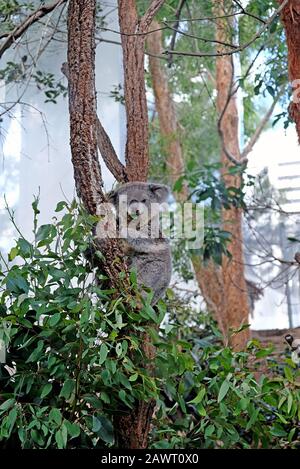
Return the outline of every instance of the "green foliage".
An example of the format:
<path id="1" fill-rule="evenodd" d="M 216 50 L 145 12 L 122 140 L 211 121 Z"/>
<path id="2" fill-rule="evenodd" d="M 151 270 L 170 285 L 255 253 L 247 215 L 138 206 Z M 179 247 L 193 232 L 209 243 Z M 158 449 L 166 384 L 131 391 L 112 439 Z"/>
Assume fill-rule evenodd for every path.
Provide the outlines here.
<path id="1" fill-rule="evenodd" d="M 60 82 L 62 81 L 57 81 L 55 77 L 52 73 L 48 73 L 37 70 L 35 74 L 33 74 L 33 78 L 37 85 L 38 89 L 43 89 L 46 96 L 45 102 L 51 102 L 56 104 L 57 98 L 61 95 L 66 98 L 67 94 L 67 88 Z"/>
<path id="2" fill-rule="evenodd" d="M 0 381 L 1 390 L 0 403 L 0 446 L 30 448 L 100 447 L 113 445 L 115 441 L 112 421 L 114 414 L 130 410 L 136 400 L 147 400 L 157 396 L 157 384 L 144 370 L 147 360 L 140 347 L 140 335 L 145 329 L 148 322 L 160 323 L 164 315 L 164 309 L 158 308 L 156 313 L 146 301 L 140 315 L 134 314 L 136 308 L 135 299 L 129 293 L 105 289 L 99 282 L 104 276 L 98 276 L 98 283 L 94 282 L 94 272 L 84 257 L 91 240 L 92 227 L 97 219 L 86 215 L 84 211 L 74 203 L 70 206 L 62 202 L 58 204 L 56 211 L 66 210 L 60 221 L 37 227 L 38 206 L 36 200 L 33 205 L 34 213 L 34 241 L 30 242 L 21 236 L 9 253 L 6 271 L 1 273 L 0 319 L 0 338 L 5 342 L 7 350 L 7 367 L 1 364 Z"/>
<path id="3" fill-rule="evenodd" d="M 24 16 L 24 14 L 29 12 L 34 9 L 34 2 L 25 1 L 27 2 L 15 0 L 0 0 L 0 13 L 1 33 L 8 32 L 14 29 L 19 20 Z"/>
<path id="4" fill-rule="evenodd" d="M 118 446 L 113 416 L 128 412 L 138 400 L 155 399 L 157 404 L 150 446 L 157 448 L 245 448 L 268 447 L 277 448 L 296 447 L 299 443 L 299 371 L 289 358 L 283 358 L 281 363 L 276 363 L 272 357 L 272 349 L 262 348 L 257 341 L 250 342 L 246 351 L 237 353 L 221 345 L 219 332 L 207 316 L 201 316 L 190 307 L 176 305 L 174 294 L 170 289 L 166 305 L 162 301 L 155 310 L 145 301 L 142 310 L 136 315 L 136 295 L 104 288 L 105 275 L 95 272 L 85 258 L 91 239 L 92 228 L 96 219 L 90 216 L 74 203 L 70 206 L 63 201 L 58 204 L 56 210 L 60 218 L 52 223 L 38 227 L 38 205 L 36 200 L 33 204 L 34 216 L 34 241 L 30 242 L 21 236 L 11 250 L 1 277 L 0 316 L 0 338 L 7 347 L 7 363 L 0 365 L 0 448 L 98 448 Z M 151 378 L 145 367 L 147 360 L 141 348 L 141 335 L 147 330 L 156 347 L 155 376 Z M 267 361 L 268 376 L 261 372 L 261 361 Z M 163 327 L 158 328 L 168 310 Z"/>
<path id="5" fill-rule="evenodd" d="M 162 375 L 167 376 L 158 405 L 152 436 L 152 448 L 229 448 L 242 449 L 265 448 L 292 448 L 299 447 L 300 372 L 290 358 L 282 358 L 282 363 L 277 363 L 272 356 L 272 348 L 263 348 L 256 339 L 248 343 L 247 350 L 237 353 L 219 343 L 220 335 L 213 323 L 204 329 L 199 329 L 199 318 L 196 323 L 189 317 L 190 326 L 180 325 L 180 340 L 178 340 L 178 329 L 173 328 L 173 345 L 170 334 L 167 342 L 157 342 Z M 163 359 L 164 353 L 172 347 L 176 356 L 176 349 L 185 354 L 185 365 L 182 357 L 176 364 Z M 267 369 L 267 375 L 262 371 Z"/>

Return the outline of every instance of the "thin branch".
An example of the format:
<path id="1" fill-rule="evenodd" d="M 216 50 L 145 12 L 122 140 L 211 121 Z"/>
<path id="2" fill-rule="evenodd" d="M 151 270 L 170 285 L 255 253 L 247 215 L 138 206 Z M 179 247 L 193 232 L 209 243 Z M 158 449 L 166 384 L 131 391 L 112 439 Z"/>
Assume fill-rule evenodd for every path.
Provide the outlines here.
<path id="1" fill-rule="evenodd" d="M 20 25 L 16 26 L 14 30 L 9 33 L 5 33 L 0 36 L 0 40 L 6 37 L 6 39 L 0 47 L 0 59 L 5 51 L 10 48 L 12 44 L 24 34 L 31 25 L 37 22 L 42 18 L 48 14 L 67 1 L 68 0 L 58 0 L 53 3 L 49 5 L 43 5 L 33 13 L 26 18 Z"/>
<path id="2" fill-rule="evenodd" d="M 175 14 L 176 20 L 173 25 L 174 30 L 171 41 L 170 45 L 170 49 L 171 51 L 174 50 L 175 45 L 176 41 L 176 38 L 180 22 L 180 17 L 184 6 L 186 2 L 186 0 L 180 0 L 179 3 L 178 7 Z M 173 58 L 171 53 L 168 59 L 168 66 L 171 67 L 172 65 Z"/>
<path id="3" fill-rule="evenodd" d="M 223 42 L 213 39 L 209 39 L 205 38 L 195 35 L 187 33 L 177 28 L 177 29 L 173 26 L 168 26 L 166 22 L 163 21 L 163 24 L 165 24 L 167 28 L 173 31 L 177 34 L 177 33 L 189 38 L 196 39 L 202 41 L 206 43 L 214 43 L 232 48 L 233 49 L 237 49 L 239 46 L 229 43 L 225 42 Z M 174 48 L 170 48 L 171 52 L 173 49 Z"/>
<path id="4" fill-rule="evenodd" d="M 245 159 L 252 150 L 255 145 L 260 137 L 265 127 L 269 121 L 279 100 L 283 93 L 283 90 L 281 90 L 274 99 L 272 104 L 266 113 L 257 127 L 254 133 L 247 144 L 242 153 L 241 156 L 242 159 Z"/>
<path id="5" fill-rule="evenodd" d="M 216 57 L 221 56 L 232 55 L 236 53 L 241 52 L 247 48 L 255 42 L 263 33 L 269 29 L 275 19 L 281 12 L 287 4 L 288 4 L 289 0 L 284 0 L 279 7 L 269 19 L 252 38 L 246 43 L 239 46 L 235 49 L 230 51 L 223 51 L 219 52 L 219 51 L 213 53 L 205 52 L 196 52 L 174 51 L 166 50 L 162 53 L 166 55 L 171 53 L 174 55 L 186 56 L 197 57 Z"/>
<path id="6" fill-rule="evenodd" d="M 236 5 L 240 8 L 242 14 L 246 14 L 245 15 L 257 20 L 258 21 L 264 24 L 266 24 L 265 20 L 247 11 L 238 0 L 233 0 Z"/>
<path id="7" fill-rule="evenodd" d="M 121 42 L 116 41 L 102 38 L 100 37 L 96 37 L 97 44 L 104 43 L 112 44 L 115 45 L 122 46 Z M 159 55 L 155 55 L 147 51 L 145 51 L 145 54 L 151 57 L 157 58 L 164 61 L 165 61 L 169 60 L 164 56 Z"/>
<path id="8" fill-rule="evenodd" d="M 119 160 L 111 141 L 110 138 L 103 127 L 99 118 L 97 116 L 97 123 L 96 121 L 97 131 L 97 144 L 103 160 L 109 170 L 118 182 L 127 182 L 127 178 L 126 169 L 123 164 Z"/>
<path id="9" fill-rule="evenodd" d="M 217 127 L 221 142 L 222 146 L 222 150 L 230 162 L 237 166 L 242 166 L 248 162 L 247 158 L 242 158 L 238 159 L 233 156 L 226 146 L 225 142 L 224 133 L 222 127 L 222 123 L 231 100 L 236 93 L 238 88 L 234 88 L 234 68 L 233 57 L 230 57 L 231 61 L 231 71 L 232 69 L 231 78 L 231 83 L 229 88 L 226 102 L 224 107 L 218 119 Z"/>
<path id="10" fill-rule="evenodd" d="M 139 22 L 139 31 L 143 32 L 147 32 L 153 19 L 155 15 L 164 3 L 165 0 L 152 0 L 151 4 L 150 5 L 145 13 L 142 17 Z"/>

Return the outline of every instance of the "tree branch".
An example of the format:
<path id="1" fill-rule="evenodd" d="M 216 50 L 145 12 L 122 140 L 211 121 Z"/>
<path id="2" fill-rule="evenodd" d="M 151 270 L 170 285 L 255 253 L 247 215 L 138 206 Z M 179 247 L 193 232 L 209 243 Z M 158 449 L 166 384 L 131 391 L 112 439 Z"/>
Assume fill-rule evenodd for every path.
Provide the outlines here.
<path id="1" fill-rule="evenodd" d="M 247 158 L 248 155 L 252 150 L 255 145 L 259 139 L 265 127 L 269 121 L 279 100 L 283 93 L 282 89 L 274 99 L 272 104 L 266 113 L 257 127 L 254 133 L 247 144 L 243 151 L 241 155 L 242 160 Z"/>
<path id="2" fill-rule="evenodd" d="M 103 160 L 106 166 L 118 182 L 128 182 L 125 166 L 119 160 L 111 141 L 110 138 L 103 127 L 99 118 L 97 116 L 97 123 L 96 121 L 97 129 L 97 144 Z"/>
<path id="3" fill-rule="evenodd" d="M 174 30 L 170 44 L 170 50 L 172 51 L 174 49 L 176 41 L 176 38 L 180 21 L 179 22 L 181 14 L 186 1 L 187 0 L 180 0 L 179 3 L 179 4 L 175 13 L 175 16 L 176 20 L 173 25 Z M 173 60 L 172 55 L 171 53 L 168 59 L 168 66 L 171 68 Z"/>
<path id="4" fill-rule="evenodd" d="M 275 19 L 281 12 L 285 7 L 288 4 L 289 0 L 283 0 L 280 6 L 269 19 L 251 39 L 246 43 L 236 47 L 235 49 L 228 51 L 220 51 L 209 53 L 211 52 L 192 52 L 186 51 L 188 52 L 182 51 L 166 50 L 162 53 L 168 55 L 171 53 L 174 55 L 186 56 L 197 57 L 217 57 L 229 55 L 232 55 L 236 53 L 241 52 L 247 48 L 255 42 L 263 33 L 269 29 Z"/>
<path id="5" fill-rule="evenodd" d="M 266 23 L 263 19 L 247 11 L 238 0 L 233 0 L 236 5 L 240 8 L 241 12 L 247 16 L 248 16 L 264 24 Z"/>
<path id="6" fill-rule="evenodd" d="M 142 17 L 139 22 L 139 30 L 142 32 L 147 32 L 152 21 L 155 15 L 163 4 L 165 0 L 152 0 L 152 1 L 149 7 L 145 13 Z"/>
<path id="7" fill-rule="evenodd" d="M 55 2 L 49 5 L 43 5 L 33 13 L 26 18 L 22 23 L 14 28 L 14 30 L 8 33 L 4 33 L 0 35 L 0 40 L 6 38 L 6 40 L 1 44 L 0 49 L 0 59 L 5 51 L 10 48 L 12 44 L 24 34 L 31 25 L 37 22 L 42 18 L 48 14 L 67 1 L 68 0 L 56 0 Z"/>

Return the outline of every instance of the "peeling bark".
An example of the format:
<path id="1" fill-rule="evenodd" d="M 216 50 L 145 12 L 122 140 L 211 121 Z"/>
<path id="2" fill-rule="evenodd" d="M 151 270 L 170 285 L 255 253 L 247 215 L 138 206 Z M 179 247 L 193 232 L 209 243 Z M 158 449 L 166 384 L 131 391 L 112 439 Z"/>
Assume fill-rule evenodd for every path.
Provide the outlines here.
<path id="1" fill-rule="evenodd" d="M 230 231 L 234 237 L 229 248 L 233 259 L 224 258 L 222 268 L 211 262 L 204 265 L 199 257 L 193 256 L 192 261 L 197 281 L 204 299 L 215 318 L 224 337 L 225 345 L 229 340 L 229 329 L 237 329 L 243 324 L 248 322 L 248 294 L 245 279 L 242 246 L 242 213 L 240 209 L 223 210 L 223 229 Z M 178 127 L 176 113 L 168 85 L 167 75 L 159 60 L 154 57 L 150 56 L 149 60 L 156 105 L 160 126 L 161 133 L 165 140 L 166 157 L 171 182 L 174 183 L 185 170 L 182 150 L 178 136 Z M 233 69 L 231 57 L 219 56 L 217 64 L 217 83 L 218 97 L 217 101 L 219 113 L 223 115 L 221 125 L 224 144 L 237 161 L 241 158 L 238 139 L 238 115 L 235 95 L 228 102 L 228 94 L 231 90 Z M 162 50 L 162 36 L 160 31 L 154 31 L 148 39 L 148 50 L 153 55 L 160 55 Z M 240 177 L 227 175 L 227 169 L 230 164 L 226 154 L 222 152 L 221 160 L 224 166 L 223 176 L 227 186 L 240 187 Z M 237 349 L 244 348 L 249 336 L 250 331 L 246 330 L 231 338 L 231 344 Z M 221 19 L 217 25 L 217 40 L 228 43 L 228 23 Z M 183 201 L 187 198 L 188 188 L 184 187 L 182 192 L 178 196 L 178 201 Z M 154 22 L 153 29 L 158 29 L 159 25 Z M 216 8 L 221 8 L 218 0 Z M 223 9 L 220 14 L 215 16 L 223 16 Z"/>

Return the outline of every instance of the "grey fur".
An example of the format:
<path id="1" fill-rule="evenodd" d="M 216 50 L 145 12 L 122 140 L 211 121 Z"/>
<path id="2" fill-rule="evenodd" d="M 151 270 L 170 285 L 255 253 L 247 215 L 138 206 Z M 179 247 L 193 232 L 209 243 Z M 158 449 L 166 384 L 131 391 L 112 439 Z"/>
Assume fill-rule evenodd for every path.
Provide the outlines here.
<path id="1" fill-rule="evenodd" d="M 121 238 L 124 244 L 124 251 L 127 255 L 129 268 L 135 270 L 137 274 L 137 281 L 140 286 L 144 286 L 151 289 L 154 294 L 152 301 L 153 305 L 163 296 L 170 282 L 172 271 L 171 251 L 168 239 L 164 238 L 159 231 L 159 236 L 154 239 L 150 237 L 140 237 L 134 238 L 129 235 L 125 238 Z M 161 204 L 166 201 L 169 194 L 169 188 L 164 185 L 152 183 L 131 182 L 123 185 L 111 193 L 109 198 L 116 208 L 118 214 L 120 195 L 127 195 L 127 207 L 125 207 L 126 214 L 130 213 L 142 204 L 150 210 L 151 203 Z"/>

